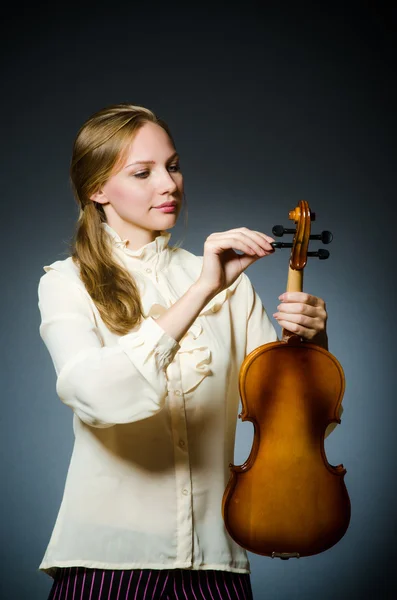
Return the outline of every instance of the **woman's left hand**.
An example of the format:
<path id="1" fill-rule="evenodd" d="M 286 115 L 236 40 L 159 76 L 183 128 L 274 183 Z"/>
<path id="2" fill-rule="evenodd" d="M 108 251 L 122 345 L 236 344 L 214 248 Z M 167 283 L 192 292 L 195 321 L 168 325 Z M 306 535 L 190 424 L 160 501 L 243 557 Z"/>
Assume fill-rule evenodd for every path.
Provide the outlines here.
<path id="1" fill-rule="evenodd" d="M 278 312 L 273 314 L 274 318 L 277 320 L 281 327 L 295 334 L 300 336 L 306 340 L 319 345 L 327 349 L 328 345 L 326 330 L 327 314 L 324 300 L 315 296 L 302 292 L 285 292 L 278 298 L 281 302 L 277 307 Z"/>

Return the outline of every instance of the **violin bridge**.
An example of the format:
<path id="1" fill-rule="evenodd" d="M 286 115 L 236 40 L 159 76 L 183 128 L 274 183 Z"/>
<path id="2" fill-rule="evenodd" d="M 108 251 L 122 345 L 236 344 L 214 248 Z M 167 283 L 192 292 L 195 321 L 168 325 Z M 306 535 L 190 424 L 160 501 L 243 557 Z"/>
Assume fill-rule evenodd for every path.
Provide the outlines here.
<path id="1" fill-rule="evenodd" d="M 290 553 L 284 552 L 278 553 L 280 552 L 272 552 L 271 557 L 272 558 L 280 558 L 284 560 L 288 560 L 290 558 L 300 558 L 300 554 L 297 552 Z"/>

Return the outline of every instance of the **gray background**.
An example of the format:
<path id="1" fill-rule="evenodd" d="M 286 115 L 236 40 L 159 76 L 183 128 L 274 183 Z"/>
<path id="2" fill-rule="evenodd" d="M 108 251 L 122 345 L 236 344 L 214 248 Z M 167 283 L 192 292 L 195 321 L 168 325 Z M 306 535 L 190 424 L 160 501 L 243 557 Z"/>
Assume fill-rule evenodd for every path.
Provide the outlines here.
<path id="1" fill-rule="evenodd" d="M 40 6 L 15 4 L 3 13 L 1 226 L 2 262 L 1 392 L 0 435 L 2 491 L 0 495 L 1 552 L 0 599 L 46 599 L 52 580 L 37 570 L 55 522 L 73 444 L 72 413 L 56 397 L 53 365 L 38 332 L 37 284 L 45 265 L 64 256 L 78 214 L 67 180 L 72 142 L 79 126 L 93 112 L 109 104 L 125 101 L 148 106 L 169 123 L 181 155 L 190 220 L 183 247 L 202 255 L 204 240 L 210 233 L 242 225 L 269 233 L 274 224 L 287 224 L 287 213 L 304 197 L 318 216 L 312 231 L 331 230 L 334 234 L 329 261 L 312 260 L 305 272 L 305 289 L 327 300 L 330 348 L 343 365 L 346 377 L 343 421 L 326 442 L 328 460 L 347 467 L 346 483 L 352 503 L 352 519 L 345 537 L 328 552 L 306 559 L 282 561 L 251 555 L 254 599 L 299 599 L 392 598 L 397 590 L 393 574 L 396 530 L 395 437 L 396 407 L 392 371 L 394 330 L 395 228 L 395 144 L 396 126 L 395 47 L 396 11 L 382 3 L 253 2 L 249 0 L 232 6 L 225 2 L 141 4 L 137 2 L 115 3 L 106 8 L 94 3 Z M 280 251 L 247 270 L 271 316 L 286 282 L 288 251 Z M 244 461 L 250 451 L 252 424 L 238 422 L 236 464 Z M 181 221 L 173 231 L 173 242 L 184 234 Z"/>

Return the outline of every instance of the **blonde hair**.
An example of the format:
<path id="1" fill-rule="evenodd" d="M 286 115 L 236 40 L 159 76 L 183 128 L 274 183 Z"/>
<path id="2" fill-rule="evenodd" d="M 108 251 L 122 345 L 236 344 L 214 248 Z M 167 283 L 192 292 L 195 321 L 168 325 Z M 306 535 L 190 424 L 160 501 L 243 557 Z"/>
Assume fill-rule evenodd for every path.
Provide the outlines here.
<path id="1" fill-rule="evenodd" d="M 129 146 L 139 129 L 148 121 L 163 127 L 175 148 L 175 144 L 167 124 L 147 108 L 125 103 L 110 106 L 99 111 L 89 117 L 79 130 L 74 143 L 70 169 L 70 175 L 73 192 L 80 209 L 76 229 L 70 250 L 73 260 L 80 270 L 80 275 L 85 287 L 96 305 L 103 321 L 112 332 L 122 335 L 127 333 L 140 322 L 143 316 L 143 310 L 137 284 L 129 272 L 114 258 L 110 239 L 102 224 L 106 219 L 102 205 L 91 200 L 92 194 L 99 190 L 113 172 L 124 159 Z M 169 249 L 176 251 L 178 244 Z"/>

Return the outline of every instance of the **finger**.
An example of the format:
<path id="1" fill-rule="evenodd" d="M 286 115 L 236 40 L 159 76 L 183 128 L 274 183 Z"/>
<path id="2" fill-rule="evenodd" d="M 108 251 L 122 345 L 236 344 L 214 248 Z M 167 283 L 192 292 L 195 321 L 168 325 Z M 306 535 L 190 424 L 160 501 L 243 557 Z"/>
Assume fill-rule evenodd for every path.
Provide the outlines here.
<path id="1" fill-rule="evenodd" d="M 258 250 L 259 254 L 257 252 L 254 248 L 243 241 L 241 239 L 229 237 L 218 237 L 215 239 L 207 240 L 204 246 L 204 252 L 209 248 L 216 254 L 220 254 L 227 250 L 239 250 L 244 253 L 242 256 L 247 255 L 251 257 L 256 259 L 264 255 L 264 251 L 261 249 Z"/>
<path id="2" fill-rule="evenodd" d="M 229 231 L 234 232 L 240 232 L 250 237 L 256 241 L 260 245 L 266 249 L 273 252 L 274 250 L 273 246 L 271 246 L 271 242 L 275 242 L 274 238 L 273 238 L 261 232 L 255 230 L 251 230 L 245 227 L 244 227 L 234 229 Z"/>
<path id="3" fill-rule="evenodd" d="M 287 302 L 289 303 L 282 302 L 277 306 L 277 310 L 289 314 L 300 314 L 315 318 L 326 319 L 327 315 L 325 309 L 321 306 L 313 306 L 309 304 L 305 304 L 298 302 Z"/>
<path id="4" fill-rule="evenodd" d="M 267 241 L 270 243 L 275 241 L 276 240 L 272 237 L 268 235 L 263 233 L 264 232 L 255 231 L 255 233 L 261 236 Z"/>
<path id="5" fill-rule="evenodd" d="M 320 306 L 325 308 L 325 304 L 324 300 L 320 298 L 310 294 L 303 292 L 285 292 L 278 297 L 283 302 L 296 302 L 304 304 L 308 304 L 314 306 Z"/>
<path id="6" fill-rule="evenodd" d="M 253 251 L 248 254 L 255 254 L 259 256 L 264 256 L 265 254 L 269 254 L 273 252 L 273 248 L 266 241 L 260 240 L 260 244 L 250 236 L 240 231 L 235 230 L 232 234 L 228 232 L 218 234 L 214 234 L 214 241 L 228 248 L 233 248 L 241 250 L 245 252 L 247 247 Z"/>
<path id="7" fill-rule="evenodd" d="M 286 330 L 305 339 L 310 340 L 314 338 L 318 333 L 315 329 L 311 329 L 295 323 L 288 321 L 280 320 L 278 322 L 281 327 Z"/>
<path id="8" fill-rule="evenodd" d="M 259 256 L 264 256 L 266 252 L 269 253 L 274 249 L 268 243 L 258 236 L 255 238 L 251 235 L 250 235 L 240 230 L 236 229 L 225 232 L 216 234 L 216 238 L 218 241 L 227 239 L 234 240 L 234 244 L 237 239 L 242 241 L 246 244 Z M 237 248 L 237 246 L 229 246 L 233 247 Z"/>
<path id="9" fill-rule="evenodd" d="M 316 329 L 319 325 L 316 318 L 302 314 L 289 314 L 285 312 L 279 312 L 273 313 L 273 317 L 279 322 L 282 321 L 287 322 L 312 329 Z"/>
<path id="10" fill-rule="evenodd" d="M 326 330 L 325 320 L 317 317 L 315 318 L 300 314 L 289 314 L 281 312 L 272 314 L 274 317 L 282 327 L 295 332 L 300 331 L 299 335 L 303 335 L 306 337 L 314 332 L 315 335 Z"/>

